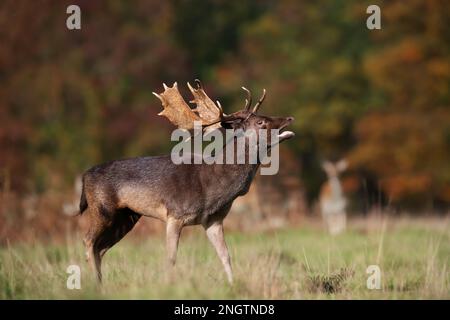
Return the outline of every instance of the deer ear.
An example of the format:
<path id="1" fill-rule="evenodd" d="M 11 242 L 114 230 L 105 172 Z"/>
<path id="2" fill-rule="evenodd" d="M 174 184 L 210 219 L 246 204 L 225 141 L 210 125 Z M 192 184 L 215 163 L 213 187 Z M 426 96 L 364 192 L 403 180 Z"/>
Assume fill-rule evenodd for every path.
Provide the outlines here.
<path id="1" fill-rule="evenodd" d="M 322 162 L 321 165 L 324 170 L 327 171 L 331 169 L 333 165 L 331 165 L 333 164 L 329 161 L 326 160 Z"/>
<path id="2" fill-rule="evenodd" d="M 341 172 L 345 171 L 348 167 L 348 161 L 345 159 L 343 159 L 339 161 L 336 165 L 337 170 L 340 172 Z"/>

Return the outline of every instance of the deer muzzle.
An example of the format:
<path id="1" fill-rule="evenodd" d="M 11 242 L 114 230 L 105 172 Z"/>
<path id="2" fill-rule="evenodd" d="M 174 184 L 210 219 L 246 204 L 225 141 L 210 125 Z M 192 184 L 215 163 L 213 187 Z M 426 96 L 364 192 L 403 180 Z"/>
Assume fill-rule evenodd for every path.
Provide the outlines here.
<path id="1" fill-rule="evenodd" d="M 279 142 L 289 139 L 295 136 L 295 133 L 291 131 L 282 131 L 295 119 L 292 117 L 286 117 L 288 118 L 284 118 L 280 127 L 279 128 L 279 132 L 278 136 Z"/>

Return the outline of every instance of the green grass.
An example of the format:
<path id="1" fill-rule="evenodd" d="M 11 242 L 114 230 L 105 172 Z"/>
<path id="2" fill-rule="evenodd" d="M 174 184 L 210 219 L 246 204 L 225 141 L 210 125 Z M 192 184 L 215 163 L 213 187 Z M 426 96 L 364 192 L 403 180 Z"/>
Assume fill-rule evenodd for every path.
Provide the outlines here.
<path id="1" fill-rule="evenodd" d="M 122 241 L 106 254 L 103 267 L 104 282 L 101 288 L 96 286 L 88 266 L 84 260 L 84 251 L 80 237 L 74 236 L 64 244 L 57 244 L 38 242 L 31 244 L 18 244 L 0 248 L 0 299 L 107 299 L 116 298 L 133 299 L 137 298 L 150 299 L 397 299 L 450 298 L 450 275 L 449 271 L 450 237 L 447 220 L 430 223 L 422 219 L 411 221 L 388 221 L 387 225 L 370 227 L 352 224 L 348 233 L 332 238 L 316 227 L 306 226 L 294 229 L 255 233 L 229 232 L 226 235 L 233 262 L 235 281 L 233 286 L 228 285 L 220 262 L 201 229 L 197 227 L 182 236 L 176 268 L 171 273 L 166 264 L 163 235 L 153 235 L 144 240 L 129 238 Z M 366 286 L 366 267 L 377 263 L 382 271 L 382 289 L 369 291 Z M 70 290 L 66 288 L 67 273 L 66 268 L 71 264 L 80 265 L 82 271 L 81 290 Z"/>

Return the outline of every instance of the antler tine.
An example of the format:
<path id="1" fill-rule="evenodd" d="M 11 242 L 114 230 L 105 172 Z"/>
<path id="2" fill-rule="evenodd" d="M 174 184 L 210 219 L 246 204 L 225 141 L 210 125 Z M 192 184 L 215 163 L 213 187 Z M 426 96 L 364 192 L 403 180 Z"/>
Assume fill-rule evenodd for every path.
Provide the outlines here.
<path id="1" fill-rule="evenodd" d="M 201 81 L 199 79 L 195 79 L 194 81 L 196 84 L 197 85 L 197 89 L 202 89 L 203 87 Z"/>
<path id="2" fill-rule="evenodd" d="M 163 99 L 160 95 L 155 92 L 152 92 L 152 94 L 156 96 L 159 100 L 163 101 Z"/>
<path id="3" fill-rule="evenodd" d="M 252 112 L 255 113 L 256 113 L 264 100 L 266 95 L 266 89 L 263 89 L 263 93 L 261 97 L 254 107 Z"/>
<path id="4" fill-rule="evenodd" d="M 223 109 L 219 101 L 217 100 L 216 99 L 216 104 L 220 112 L 221 116 L 223 115 Z"/>
<path id="5" fill-rule="evenodd" d="M 244 108 L 247 112 L 248 111 L 251 105 L 252 101 L 252 96 L 250 90 L 249 90 L 246 88 L 242 86 L 242 88 L 245 92 L 246 90 L 247 96 L 246 103 Z"/>

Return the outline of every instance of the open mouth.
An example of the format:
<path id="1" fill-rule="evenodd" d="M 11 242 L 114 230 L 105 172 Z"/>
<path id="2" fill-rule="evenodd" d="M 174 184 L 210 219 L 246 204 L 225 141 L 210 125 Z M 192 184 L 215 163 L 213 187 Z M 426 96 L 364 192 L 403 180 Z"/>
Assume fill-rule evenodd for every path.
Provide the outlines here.
<path id="1" fill-rule="evenodd" d="M 285 140 L 293 137 L 296 135 L 291 131 L 285 131 L 281 133 L 278 136 L 279 140 Z"/>
<path id="2" fill-rule="evenodd" d="M 295 136 L 295 133 L 291 131 L 283 131 L 291 122 L 293 120 L 289 120 L 279 128 L 279 132 L 278 137 L 280 141 L 289 139 Z"/>

